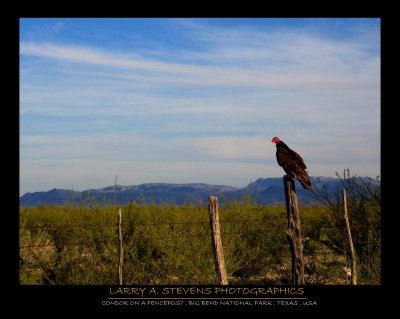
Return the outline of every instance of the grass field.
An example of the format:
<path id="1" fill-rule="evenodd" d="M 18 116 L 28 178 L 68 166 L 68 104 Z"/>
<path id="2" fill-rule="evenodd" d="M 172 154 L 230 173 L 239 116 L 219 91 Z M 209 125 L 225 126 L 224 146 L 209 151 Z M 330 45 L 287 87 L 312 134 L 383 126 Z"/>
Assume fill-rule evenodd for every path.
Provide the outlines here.
<path id="1" fill-rule="evenodd" d="M 117 229 L 118 207 L 112 206 L 105 207 L 81 205 L 76 207 L 68 204 L 62 206 L 40 206 L 32 208 L 20 207 L 20 284 L 118 284 L 118 233 Z M 124 255 L 123 284 L 218 284 L 214 266 L 208 210 L 207 206 L 168 206 L 131 204 L 122 207 L 122 231 Z M 227 271 L 230 284 L 289 284 L 291 276 L 290 250 L 286 235 L 287 217 L 285 207 L 271 207 L 254 205 L 248 200 L 229 202 L 227 206 L 220 208 L 221 233 Z M 303 240 L 306 284 L 350 284 L 345 268 L 350 266 L 345 240 L 338 244 L 335 240 L 338 233 L 343 233 L 346 229 L 338 229 L 326 207 L 300 207 L 302 235 Z M 361 284 L 379 284 L 361 276 Z"/>

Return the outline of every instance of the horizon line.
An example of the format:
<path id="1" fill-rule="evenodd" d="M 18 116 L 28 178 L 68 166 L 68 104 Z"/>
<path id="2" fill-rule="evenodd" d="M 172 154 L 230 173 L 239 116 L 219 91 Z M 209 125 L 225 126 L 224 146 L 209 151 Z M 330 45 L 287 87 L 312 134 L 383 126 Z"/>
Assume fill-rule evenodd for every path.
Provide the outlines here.
<path id="1" fill-rule="evenodd" d="M 21 197 L 27 194 L 41 193 L 45 193 L 54 190 L 62 190 L 76 192 L 84 192 L 92 190 L 99 190 L 107 188 L 122 187 L 127 187 L 147 185 L 196 185 L 219 186 L 223 186 L 232 188 L 238 190 L 245 188 L 251 185 L 259 180 L 268 179 L 279 179 L 284 177 L 266 177 L 265 178 L 261 177 L 255 180 L 251 180 L 247 185 L 240 187 L 233 186 L 225 184 L 214 184 L 203 182 L 189 182 L 185 183 L 181 182 L 174 183 L 162 182 L 152 182 L 135 184 L 125 185 L 119 184 L 104 186 L 96 188 L 88 188 L 81 190 L 75 190 L 74 188 L 68 189 L 70 188 L 59 188 L 55 187 L 50 189 L 46 191 L 38 191 L 26 192 L 18 197 Z M 309 176 L 310 179 L 322 178 L 329 179 L 339 180 L 339 177 L 330 177 L 319 175 L 321 176 Z M 355 175 L 351 177 L 377 179 L 379 175 L 374 178 L 369 176 L 361 176 Z"/>

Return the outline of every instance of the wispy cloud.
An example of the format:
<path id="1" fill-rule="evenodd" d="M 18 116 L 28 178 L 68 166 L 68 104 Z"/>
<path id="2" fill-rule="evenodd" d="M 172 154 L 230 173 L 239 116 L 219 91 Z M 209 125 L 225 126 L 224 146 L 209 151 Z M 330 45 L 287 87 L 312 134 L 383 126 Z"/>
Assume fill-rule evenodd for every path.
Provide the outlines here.
<path id="1" fill-rule="evenodd" d="M 380 63 L 379 57 L 369 55 L 359 43 L 342 43 L 314 37 L 293 32 L 272 34 L 253 30 L 231 31 L 221 30 L 216 32 L 207 33 L 211 46 L 208 51 L 195 52 L 182 52 L 178 51 L 173 54 L 188 62 L 182 63 L 165 62 L 161 60 L 151 60 L 133 53 L 110 52 L 92 47 L 77 46 L 65 44 L 23 42 L 20 46 L 21 54 L 61 60 L 83 64 L 96 65 L 120 69 L 128 69 L 146 72 L 147 78 L 163 84 L 204 85 L 222 85 L 267 87 L 352 88 L 368 89 L 380 85 L 375 73 L 379 71 Z M 195 33 L 195 36 L 202 38 L 207 35 Z M 130 76 L 131 80 L 142 74 Z M 126 72 L 119 76 L 127 78 Z"/>

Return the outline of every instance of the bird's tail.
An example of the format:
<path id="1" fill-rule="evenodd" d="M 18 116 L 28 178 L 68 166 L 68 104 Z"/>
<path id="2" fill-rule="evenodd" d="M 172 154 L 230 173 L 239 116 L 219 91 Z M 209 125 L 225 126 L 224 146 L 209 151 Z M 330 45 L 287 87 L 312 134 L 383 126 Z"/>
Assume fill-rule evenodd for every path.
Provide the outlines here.
<path id="1" fill-rule="evenodd" d="M 312 185 L 308 177 L 306 180 L 299 179 L 300 182 L 304 189 L 307 189 L 311 191 L 312 189 Z"/>

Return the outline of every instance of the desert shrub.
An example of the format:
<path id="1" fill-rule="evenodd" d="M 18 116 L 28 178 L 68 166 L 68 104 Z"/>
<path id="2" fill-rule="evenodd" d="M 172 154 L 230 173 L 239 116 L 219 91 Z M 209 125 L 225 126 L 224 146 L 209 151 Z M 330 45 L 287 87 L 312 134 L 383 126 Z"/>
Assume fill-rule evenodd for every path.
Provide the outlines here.
<path id="1" fill-rule="evenodd" d="M 381 260 L 381 230 L 380 226 L 381 214 L 381 184 L 379 176 L 375 179 L 367 178 L 361 178 L 355 175 L 351 176 L 348 169 L 344 171 L 343 177 L 336 173 L 342 184 L 342 188 L 346 188 L 349 220 L 353 242 L 355 248 L 358 266 L 359 280 L 361 284 L 380 284 Z M 330 212 L 336 230 L 328 233 L 328 240 L 332 246 L 336 247 L 345 253 L 346 257 L 349 258 L 350 254 L 347 235 L 345 226 L 342 194 L 342 189 L 338 189 L 332 198 L 324 188 L 314 190 L 318 199 L 326 205 Z"/>
<path id="2" fill-rule="evenodd" d="M 26 282 L 24 283 L 34 284 L 46 282 L 51 283 L 51 278 L 50 269 L 54 266 L 57 252 L 53 241 L 49 233 L 41 229 L 36 229 L 33 231 L 28 230 L 26 231 L 20 231 L 20 252 L 19 256 L 20 272 L 20 282 Z"/>

